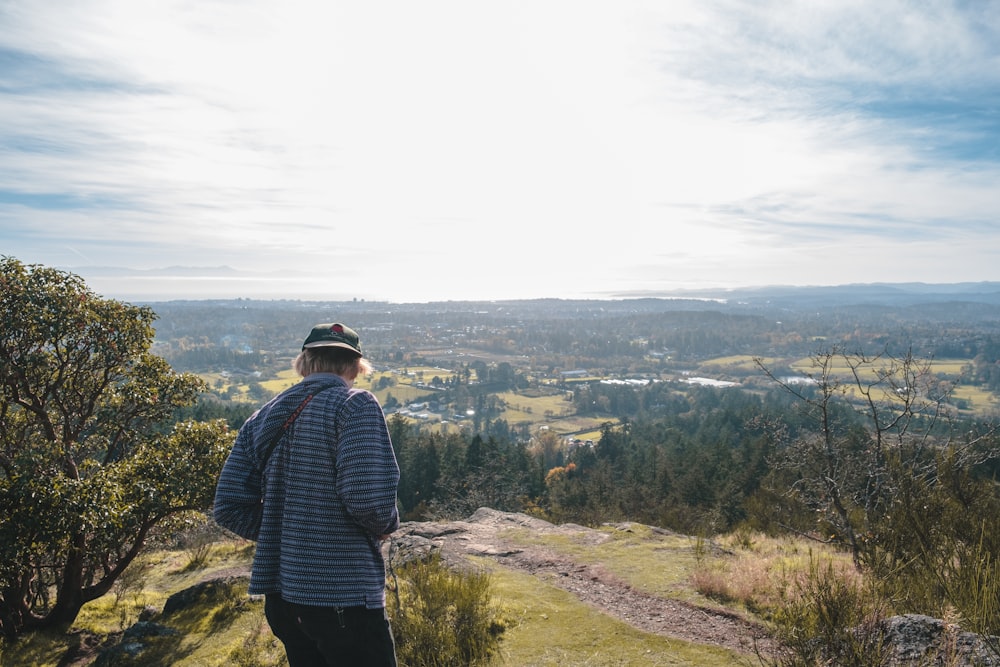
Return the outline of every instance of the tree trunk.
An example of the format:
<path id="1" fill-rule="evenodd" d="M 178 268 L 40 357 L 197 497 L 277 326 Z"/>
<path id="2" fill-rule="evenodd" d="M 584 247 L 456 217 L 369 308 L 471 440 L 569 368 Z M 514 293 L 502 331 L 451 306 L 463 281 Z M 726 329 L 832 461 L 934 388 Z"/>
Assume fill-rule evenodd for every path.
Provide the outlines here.
<path id="1" fill-rule="evenodd" d="M 34 628 L 68 628 L 76 619 L 84 603 L 82 591 L 83 583 L 84 556 L 86 548 L 86 538 L 82 535 L 78 535 L 74 540 L 74 545 L 68 555 L 63 571 L 62 580 L 58 588 L 55 603 L 47 615 L 37 624 Z"/>
<path id="2" fill-rule="evenodd" d="M 3 591 L 3 597 L 0 601 L 0 629 L 3 635 L 9 637 L 14 637 L 20 634 L 32 626 L 35 619 L 31 613 L 28 603 L 29 594 L 32 577 L 28 573 L 23 573 L 6 582 Z"/>

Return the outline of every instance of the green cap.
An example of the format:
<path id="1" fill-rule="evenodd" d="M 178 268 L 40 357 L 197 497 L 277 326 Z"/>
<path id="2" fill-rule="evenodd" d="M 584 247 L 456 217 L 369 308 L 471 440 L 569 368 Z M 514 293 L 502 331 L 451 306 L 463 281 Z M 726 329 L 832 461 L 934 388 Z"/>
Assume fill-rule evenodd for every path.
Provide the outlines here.
<path id="1" fill-rule="evenodd" d="M 360 346 L 360 340 L 358 334 L 353 330 L 340 323 L 329 323 L 314 326 L 304 343 L 302 349 L 322 347 L 340 347 L 349 350 L 363 357 Z"/>

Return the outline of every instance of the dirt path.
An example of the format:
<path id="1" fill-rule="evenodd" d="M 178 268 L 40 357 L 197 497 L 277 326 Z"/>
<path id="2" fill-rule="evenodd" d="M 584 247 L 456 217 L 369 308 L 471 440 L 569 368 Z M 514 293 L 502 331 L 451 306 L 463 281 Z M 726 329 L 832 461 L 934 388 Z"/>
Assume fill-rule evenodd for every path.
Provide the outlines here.
<path id="1" fill-rule="evenodd" d="M 460 565 L 466 555 L 484 556 L 495 560 L 500 566 L 524 571 L 573 594 L 582 601 L 643 631 L 699 643 L 720 646 L 745 654 L 753 654 L 753 637 L 763 637 L 762 627 L 733 613 L 654 596 L 637 590 L 599 565 L 581 564 L 543 547 L 514 544 L 500 535 L 507 528 L 525 528 L 537 534 L 573 533 L 575 537 L 595 545 L 609 539 L 607 533 L 575 525 L 559 526 L 521 514 L 514 514 L 481 509 L 466 521 L 405 523 L 394 537 L 397 546 L 422 551 L 437 548 L 446 561 Z"/>

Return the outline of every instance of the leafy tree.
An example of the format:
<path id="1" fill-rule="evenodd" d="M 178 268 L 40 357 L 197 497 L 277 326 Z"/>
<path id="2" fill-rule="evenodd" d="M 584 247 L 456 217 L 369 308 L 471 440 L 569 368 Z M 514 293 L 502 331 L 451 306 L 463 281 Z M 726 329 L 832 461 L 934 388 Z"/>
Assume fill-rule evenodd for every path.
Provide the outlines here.
<path id="1" fill-rule="evenodd" d="M 216 477 L 232 440 L 224 421 L 179 423 L 169 434 L 159 428 L 179 407 L 192 404 L 204 386 L 196 376 L 174 373 L 164 360 L 148 352 L 153 339 L 153 311 L 97 296 L 74 274 L 2 257 L 0 261 L 0 571 L 0 632 L 8 636 L 46 627 L 64 627 L 73 622 L 84 604 L 107 593 L 140 551 L 153 530 L 181 512 L 206 509 L 212 500 Z"/>
<path id="2" fill-rule="evenodd" d="M 534 437 L 532 445 L 533 450 L 541 460 L 544 469 L 548 470 L 561 464 L 563 457 L 562 444 L 562 439 L 556 431 L 547 429 L 540 432 Z"/>

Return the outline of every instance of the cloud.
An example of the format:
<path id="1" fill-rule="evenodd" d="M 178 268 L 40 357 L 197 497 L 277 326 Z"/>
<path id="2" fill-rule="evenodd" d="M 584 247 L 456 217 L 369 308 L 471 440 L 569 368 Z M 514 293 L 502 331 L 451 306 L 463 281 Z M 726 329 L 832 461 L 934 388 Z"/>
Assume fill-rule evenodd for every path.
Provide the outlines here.
<path id="1" fill-rule="evenodd" d="M 381 3 L 88 0 L 0 5 L 0 242 L 24 260 L 74 266 L 84 254 L 98 264 L 142 267 L 231 265 L 241 271 L 330 271 L 379 295 L 553 296 L 710 283 L 853 283 L 858 260 L 905 280 L 998 280 L 995 258 L 1000 120 L 1000 19 L 984 5 L 960 2 L 692 1 L 687 2 Z"/>

